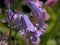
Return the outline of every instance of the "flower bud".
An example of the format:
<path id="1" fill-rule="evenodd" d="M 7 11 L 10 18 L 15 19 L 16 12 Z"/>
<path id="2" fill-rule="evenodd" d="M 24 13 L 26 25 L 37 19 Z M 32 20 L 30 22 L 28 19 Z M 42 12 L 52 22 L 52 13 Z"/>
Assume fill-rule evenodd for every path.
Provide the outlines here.
<path id="1" fill-rule="evenodd" d="M 8 24 L 8 26 L 11 26 L 10 22 L 13 15 L 13 13 L 11 9 L 7 9 L 9 10 L 6 10 L 6 16 Z"/>

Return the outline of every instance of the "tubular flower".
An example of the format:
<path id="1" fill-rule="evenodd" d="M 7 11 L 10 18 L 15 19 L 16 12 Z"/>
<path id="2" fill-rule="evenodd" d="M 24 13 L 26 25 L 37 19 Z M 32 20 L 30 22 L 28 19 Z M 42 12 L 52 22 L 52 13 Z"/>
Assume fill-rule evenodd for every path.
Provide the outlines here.
<path id="1" fill-rule="evenodd" d="M 11 11 L 13 10 L 11 10 L 10 9 L 6 11 L 6 15 L 8 24 L 8 26 L 11 26 L 11 21 L 12 23 L 12 27 L 10 27 L 16 31 L 20 30 L 22 26 L 21 20 L 21 16 L 19 11 L 16 11 L 15 14 Z M 20 28 L 20 26 L 21 26 L 21 27 Z"/>
<path id="2" fill-rule="evenodd" d="M 33 2 L 30 2 L 28 3 L 33 12 L 34 13 L 36 14 L 32 16 L 35 16 L 35 20 L 38 24 L 39 22 L 39 24 L 41 27 L 45 24 L 43 16 L 44 11 L 40 8 L 40 10 L 36 5 L 35 6 Z M 39 20 L 40 21 L 38 21 L 38 20 Z"/>
<path id="3" fill-rule="evenodd" d="M 13 24 L 13 27 L 12 27 L 15 31 L 19 31 L 22 27 L 21 19 L 21 15 L 20 12 L 16 12 L 13 17 L 13 22 L 12 20 Z"/>
<path id="4" fill-rule="evenodd" d="M 31 41 L 34 42 L 36 42 L 40 35 L 41 35 L 45 32 L 44 31 L 41 27 L 41 31 L 38 31 L 36 27 L 32 24 L 27 16 L 23 14 L 21 18 L 21 20 L 25 30 L 21 31 L 20 30 L 20 34 L 24 33 L 22 34 L 29 32 Z"/>
<path id="5" fill-rule="evenodd" d="M 27 16 L 23 14 L 21 18 L 21 21 L 26 31 L 36 31 L 36 28 L 31 22 Z"/>
<path id="6" fill-rule="evenodd" d="M 13 15 L 13 13 L 11 9 L 8 9 L 6 12 L 6 16 L 8 24 L 9 27 L 10 25 L 11 18 Z"/>

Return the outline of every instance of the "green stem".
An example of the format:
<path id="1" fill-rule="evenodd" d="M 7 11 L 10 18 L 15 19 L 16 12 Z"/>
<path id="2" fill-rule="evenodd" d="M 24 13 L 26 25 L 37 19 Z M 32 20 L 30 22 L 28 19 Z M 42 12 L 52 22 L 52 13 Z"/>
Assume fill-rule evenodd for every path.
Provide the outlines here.
<path id="1" fill-rule="evenodd" d="M 12 30 L 10 26 L 9 38 L 9 45 L 10 45 L 11 40 L 11 36 Z"/>
<path id="2" fill-rule="evenodd" d="M 16 45 L 16 40 L 17 32 L 16 30 L 14 41 L 14 45 Z"/>
<path id="3" fill-rule="evenodd" d="M 10 23 L 10 27 L 9 36 L 9 45 L 11 45 L 11 42 L 10 44 L 11 40 L 12 28 L 11 29 L 12 25 L 12 19 L 14 15 L 11 17 Z"/>
<path id="4" fill-rule="evenodd" d="M 12 19 L 14 15 L 12 15 L 10 22 L 10 27 L 9 38 L 9 45 L 11 44 L 11 42 L 10 44 L 11 40 L 12 28 L 11 27 L 13 26 L 12 21 Z"/>

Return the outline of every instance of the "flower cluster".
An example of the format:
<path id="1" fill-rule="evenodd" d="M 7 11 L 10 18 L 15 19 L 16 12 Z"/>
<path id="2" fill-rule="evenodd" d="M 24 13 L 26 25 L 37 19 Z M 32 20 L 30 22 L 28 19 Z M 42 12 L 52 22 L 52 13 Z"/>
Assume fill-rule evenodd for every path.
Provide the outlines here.
<path id="1" fill-rule="evenodd" d="M 12 27 L 11 28 L 14 29 L 15 31 L 19 31 L 21 29 L 21 25 L 24 27 L 24 30 L 21 30 L 20 33 L 19 33 L 20 35 L 24 35 L 25 33 L 29 33 L 30 34 L 30 38 L 32 42 L 36 42 L 37 41 L 37 38 L 45 32 L 41 29 L 42 31 L 39 32 L 37 29 L 38 28 L 33 25 L 33 23 L 29 19 L 27 15 L 23 14 L 18 11 L 16 11 L 13 15 L 13 12 L 11 10 L 7 10 L 7 21 L 8 21 L 8 24 L 9 26 L 13 23 Z M 10 22 L 10 21 L 12 21 Z M 13 22 L 11 23 L 11 22 Z M 33 39 L 33 40 L 32 40 Z"/>
<path id="2" fill-rule="evenodd" d="M 31 8 L 32 12 L 30 12 L 30 16 L 32 16 L 34 19 L 33 21 L 35 21 L 35 24 L 33 24 L 28 17 L 28 16 L 22 13 L 20 11 L 15 11 L 14 13 L 11 9 L 9 9 L 6 11 L 7 21 L 8 22 L 8 26 L 15 30 L 14 31 L 16 31 L 16 32 L 19 31 L 19 33 L 20 35 L 27 35 L 26 37 L 26 40 L 28 38 L 27 36 L 28 36 L 29 33 L 29 37 L 32 43 L 34 43 L 34 44 L 36 43 L 37 45 L 40 41 L 39 39 L 40 39 L 39 37 L 41 36 L 42 34 L 44 34 L 45 30 L 44 30 L 44 26 L 46 27 L 46 25 L 45 25 L 46 23 L 45 22 L 44 19 L 45 18 L 44 15 L 46 14 L 46 11 L 42 9 L 42 7 L 41 7 L 42 6 L 42 3 L 41 3 L 41 6 L 37 6 L 37 5 L 36 6 L 34 2 L 28 1 L 28 3 L 27 3 L 28 5 Z M 23 29 L 23 30 L 20 30 Z M 24 27 L 22 28 L 22 27 Z M 26 1 L 26 0 L 25 0 Z M 36 3 L 37 4 L 37 3 Z"/>

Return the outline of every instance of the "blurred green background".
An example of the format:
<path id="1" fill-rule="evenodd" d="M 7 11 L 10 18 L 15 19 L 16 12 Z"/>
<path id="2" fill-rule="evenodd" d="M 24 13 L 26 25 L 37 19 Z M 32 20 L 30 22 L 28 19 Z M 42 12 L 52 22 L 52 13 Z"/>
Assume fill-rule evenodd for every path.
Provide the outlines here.
<path id="1" fill-rule="evenodd" d="M 55 6 L 51 8 L 49 7 L 46 9 L 48 13 L 49 13 L 51 17 L 49 21 L 48 22 L 49 26 L 46 30 L 45 34 L 42 36 L 41 37 L 41 43 L 38 45 L 60 45 L 60 0 L 58 0 L 58 1 Z M 5 7 L 1 2 L 0 6 L 0 10 L 2 10 L 2 13 L 0 13 L 0 32 L 4 33 L 6 30 L 9 34 L 9 29 L 7 25 L 7 23 L 2 23 L 2 19 L 6 18 L 5 12 L 6 8 Z M 15 9 L 20 10 L 21 10 L 21 5 L 19 4 L 23 1 L 21 0 L 17 0 L 16 2 L 15 0 L 11 6 L 11 8 L 14 12 Z M 18 35 L 20 34 L 17 33 L 17 35 L 16 39 L 17 45 L 24 45 L 24 41 L 22 37 Z M 16 32 L 12 31 L 11 40 L 12 41 L 11 45 L 13 45 L 14 37 L 15 33 Z"/>

